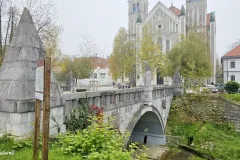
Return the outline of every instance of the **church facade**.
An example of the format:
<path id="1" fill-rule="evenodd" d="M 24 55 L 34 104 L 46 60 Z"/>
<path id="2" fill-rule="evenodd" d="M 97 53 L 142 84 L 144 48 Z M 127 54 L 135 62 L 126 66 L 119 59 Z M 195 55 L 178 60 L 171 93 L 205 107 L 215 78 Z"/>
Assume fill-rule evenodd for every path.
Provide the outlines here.
<path id="1" fill-rule="evenodd" d="M 148 8 L 149 3 L 148 0 L 128 0 L 129 6 L 129 36 L 134 40 L 141 39 L 143 27 L 148 24 L 151 28 L 155 42 L 159 43 L 163 52 L 165 53 L 171 50 L 174 45 L 180 41 L 181 35 L 187 35 L 188 31 L 194 28 L 196 31 L 205 33 L 209 45 L 210 55 L 210 59 L 212 66 L 212 76 L 209 81 L 215 81 L 216 65 L 216 27 L 215 12 L 207 13 L 207 0 L 186 0 L 186 4 L 180 9 L 176 8 L 172 3 L 170 9 L 160 2 L 158 2 L 149 13 Z M 171 84 L 170 78 L 165 77 L 161 77 L 161 71 L 155 70 L 153 76 L 152 85 L 158 85 L 163 84 L 167 85 Z M 137 66 L 136 73 L 136 85 L 143 85 L 143 78 Z M 138 53 L 139 46 L 140 45 L 136 44 L 136 53 Z"/>

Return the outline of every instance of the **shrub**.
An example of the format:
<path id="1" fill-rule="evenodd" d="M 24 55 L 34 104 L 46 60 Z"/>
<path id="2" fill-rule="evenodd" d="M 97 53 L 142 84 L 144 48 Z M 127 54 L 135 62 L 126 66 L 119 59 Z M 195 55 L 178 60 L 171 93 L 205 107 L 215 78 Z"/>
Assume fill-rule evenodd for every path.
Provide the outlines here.
<path id="1" fill-rule="evenodd" d="M 77 131 L 77 134 L 71 134 L 71 133 L 64 135 L 60 136 L 60 138 L 59 142 L 61 146 L 61 151 L 66 154 L 78 155 L 82 157 L 83 159 L 94 160 L 128 160 L 132 159 L 131 157 L 135 150 L 131 149 L 128 151 L 124 149 L 125 143 L 128 139 L 129 138 L 129 134 L 120 134 L 118 130 L 114 129 L 114 126 L 111 125 L 107 123 L 96 123 L 97 119 L 97 117 L 92 124 L 82 131 Z"/>
<path id="2" fill-rule="evenodd" d="M 233 81 L 229 81 L 231 82 L 226 83 L 225 87 L 224 87 L 227 92 L 232 93 L 237 93 L 238 92 L 239 84 L 240 83 Z"/>
<path id="3" fill-rule="evenodd" d="M 70 119 L 66 121 L 66 129 L 71 132 L 73 133 L 77 133 L 77 131 L 82 130 L 87 128 L 91 123 L 89 120 L 90 117 L 97 116 L 98 120 L 98 123 L 102 123 L 103 119 L 103 107 L 99 107 L 94 105 L 90 106 L 89 107 L 88 99 L 80 99 L 79 102 L 78 107 L 72 110 L 71 114 L 70 115 Z M 57 127 L 57 128 L 61 129 L 58 127 Z"/>
<path id="4" fill-rule="evenodd" d="M 86 92 L 88 90 L 86 89 L 76 89 L 76 92 Z"/>
<path id="5" fill-rule="evenodd" d="M 66 129 L 71 132 L 73 133 L 77 133 L 78 130 L 82 130 L 87 128 L 90 124 L 88 120 L 90 116 L 90 110 L 89 103 L 88 99 L 80 99 L 77 108 L 73 109 L 70 115 L 70 119 L 66 121 Z"/>

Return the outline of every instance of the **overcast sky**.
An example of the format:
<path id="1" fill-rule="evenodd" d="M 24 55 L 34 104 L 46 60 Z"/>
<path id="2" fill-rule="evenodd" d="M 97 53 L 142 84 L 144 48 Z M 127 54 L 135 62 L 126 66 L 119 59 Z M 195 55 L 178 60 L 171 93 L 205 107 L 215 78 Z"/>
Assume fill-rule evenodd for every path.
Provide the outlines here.
<path id="1" fill-rule="evenodd" d="M 122 26 L 128 29 L 128 4 L 127 0 L 54 0 L 56 5 L 59 18 L 58 19 L 58 24 L 62 26 L 63 30 L 62 37 L 62 49 L 65 54 L 75 55 L 79 54 L 79 45 L 82 35 L 87 34 L 99 48 L 103 51 L 106 56 L 111 54 L 112 48 L 113 39 L 115 35 Z M 220 57 L 228 50 L 230 45 L 240 38 L 240 23 L 239 19 L 240 15 L 240 0 L 208 0 L 208 12 L 212 11 L 216 11 L 217 35 L 217 52 Z M 187 0 L 173 0 L 174 6 L 180 8 Z M 154 7 L 158 0 L 149 0 L 149 11 Z M 160 0 L 168 7 L 171 5 L 171 0 Z"/>

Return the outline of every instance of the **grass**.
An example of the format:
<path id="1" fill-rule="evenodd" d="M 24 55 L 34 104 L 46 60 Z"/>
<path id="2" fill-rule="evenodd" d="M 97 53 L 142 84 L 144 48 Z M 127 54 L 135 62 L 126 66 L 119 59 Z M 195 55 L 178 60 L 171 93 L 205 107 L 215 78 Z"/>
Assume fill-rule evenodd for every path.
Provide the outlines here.
<path id="1" fill-rule="evenodd" d="M 201 152 L 205 154 L 210 155 L 218 159 L 225 160 L 240 160 L 240 133 L 236 132 L 232 124 L 226 122 L 222 123 L 214 122 L 203 122 L 197 118 L 186 109 L 190 106 L 185 103 L 183 107 L 175 108 L 177 107 L 172 107 L 166 130 L 166 134 L 173 136 L 179 136 L 185 138 L 184 144 L 187 145 L 188 141 L 187 141 L 190 136 L 193 136 L 194 138 L 192 147 Z M 236 95 L 226 95 L 229 97 L 234 97 L 240 101 L 240 94 Z"/>
<path id="2" fill-rule="evenodd" d="M 19 149 L 14 152 L 14 155 L 4 156 L 5 155 L 0 155 L 0 160 L 32 160 L 33 151 L 32 148 L 30 148 L 24 147 L 23 149 Z M 50 145 L 49 155 L 49 159 L 52 160 L 81 160 L 81 157 L 75 156 L 74 157 L 70 155 L 66 155 L 60 151 L 60 148 L 52 143 Z M 0 152 L 4 151 L 8 152 L 12 152 L 14 150 L 13 148 L 15 145 L 12 139 L 6 138 L 1 138 L 0 141 Z M 41 159 L 41 152 L 39 152 L 39 160 Z"/>
<path id="3" fill-rule="evenodd" d="M 224 94 L 223 96 L 227 99 L 234 102 L 240 103 L 240 94 Z"/>
<path id="4" fill-rule="evenodd" d="M 192 154 L 188 152 L 183 151 L 177 148 L 171 148 L 170 151 L 165 154 L 161 159 L 162 160 L 205 160 Z"/>

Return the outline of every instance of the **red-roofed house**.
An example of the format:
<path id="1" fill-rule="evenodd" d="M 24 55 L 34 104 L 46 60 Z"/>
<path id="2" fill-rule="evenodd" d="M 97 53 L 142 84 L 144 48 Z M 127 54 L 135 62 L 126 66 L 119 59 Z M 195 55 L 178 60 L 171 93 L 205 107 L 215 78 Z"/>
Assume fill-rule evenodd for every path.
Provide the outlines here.
<path id="1" fill-rule="evenodd" d="M 91 80 L 93 79 L 98 82 L 98 85 L 101 86 L 108 86 L 113 84 L 112 76 L 111 76 L 108 65 L 108 60 L 103 58 L 98 57 L 94 57 L 92 61 L 94 68 L 94 72 L 93 77 L 88 78 L 90 79 L 83 79 L 78 81 L 83 85 L 89 85 Z"/>
<path id="2" fill-rule="evenodd" d="M 240 46 L 237 46 L 237 47 L 233 49 L 226 54 L 222 57 L 223 73 L 223 77 L 224 83 L 226 83 L 230 81 L 236 81 L 240 83 Z"/>

